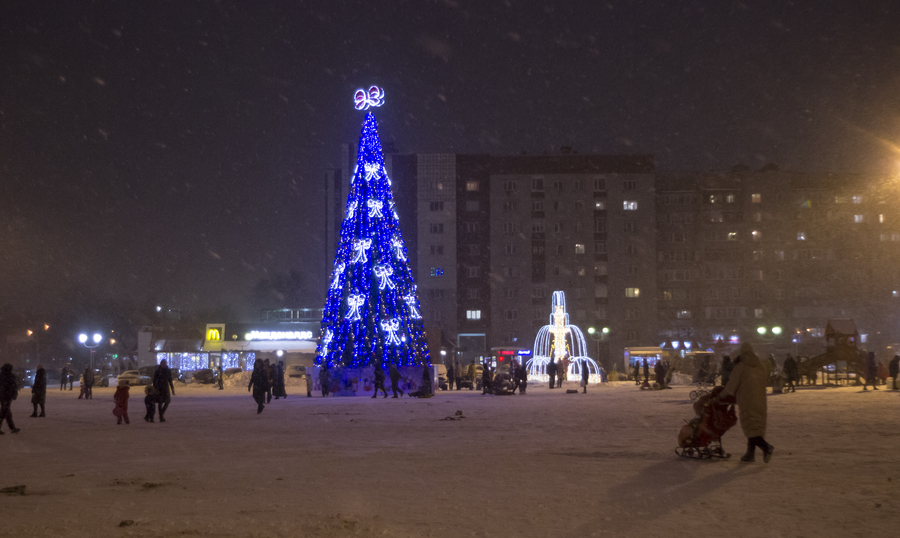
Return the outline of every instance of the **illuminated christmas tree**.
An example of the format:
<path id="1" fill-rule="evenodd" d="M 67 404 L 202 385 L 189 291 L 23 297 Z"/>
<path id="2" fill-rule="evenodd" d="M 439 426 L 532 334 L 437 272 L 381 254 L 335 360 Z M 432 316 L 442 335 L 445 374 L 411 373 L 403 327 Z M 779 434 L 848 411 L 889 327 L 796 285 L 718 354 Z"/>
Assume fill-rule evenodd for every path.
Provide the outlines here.
<path id="1" fill-rule="evenodd" d="M 428 365 L 428 349 L 415 284 L 408 264 L 406 247 L 402 237 L 391 191 L 391 182 L 386 172 L 375 117 L 368 111 L 363 122 L 356 167 L 353 175 L 322 321 L 316 363 L 331 368 L 337 366 L 355 368 L 371 365 L 378 359 L 383 365 L 410 366 Z M 374 86 L 367 91 L 358 89 L 355 96 L 356 107 L 359 111 L 380 106 L 384 103 L 384 91 Z"/>

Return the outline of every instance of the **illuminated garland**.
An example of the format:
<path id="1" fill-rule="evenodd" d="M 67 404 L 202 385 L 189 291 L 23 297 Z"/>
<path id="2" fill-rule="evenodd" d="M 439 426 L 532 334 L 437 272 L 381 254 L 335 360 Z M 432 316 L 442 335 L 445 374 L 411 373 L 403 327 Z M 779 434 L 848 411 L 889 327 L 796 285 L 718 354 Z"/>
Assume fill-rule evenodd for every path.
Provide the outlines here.
<path id="1" fill-rule="evenodd" d="M 588 368 L 590 383 L 601 383 L 600 369 L 594 360 L 587 356 L 587 348 L 585 339 L 582 332 L 577 326 L 569 324 L 569 316 L 566 311 L 565 293 L 561 291 L 554 291 L 552 297 L 550 323 L 540 329 L 535 340 L 532 358 L 526 363 L 529 370 L 529 378 L 544 381 L 548 379 L 546 368 L 550 361 L 551 354 L 556 361 L 568 356 L 569 363 L 567 373 L 570 378 L 580 379 L 582 368 Z"/>
<path id="2" fill-rule="evenodd" d="M 346 215 L 342 227 L 326 300 L 316 361 L 316 365 L 359 367 L 370 365 L 381 359 L 384 365 L 408 366 L 429 364 L 427 345 L 419 303 L 391 192 L 391 182 L 386 172 L 375 117 L 367 112 L 363 123 L 356 166 L 350 185 Z M 384 92 L 379 88 L 373 87 L 368 90 L 359 90 L 355 96 L 355 106 L 361 110 L 383 104 Z"/>

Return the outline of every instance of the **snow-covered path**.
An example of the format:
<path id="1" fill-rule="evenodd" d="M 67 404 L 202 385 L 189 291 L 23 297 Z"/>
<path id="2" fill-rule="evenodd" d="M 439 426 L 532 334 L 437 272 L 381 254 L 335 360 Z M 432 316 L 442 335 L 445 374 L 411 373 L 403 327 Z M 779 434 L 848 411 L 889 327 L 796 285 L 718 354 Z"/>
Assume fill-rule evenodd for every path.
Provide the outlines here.
<path id="1" fill-rule="evenodd" d="M 900 526 L 900 392 L 861 392 L 859 388 L 803 389 L 794 394 L 769 395 L 769 441 L 777 447 L 772 463 L 740 464 L 745 440 L 738 425 L 725 436 L 724 445 L 735 456 L 729 461 L 702 462 L 679 459 L 673 452 L 679 427 L 691 416 L 687 387 L 643 393 L 630 384 L 614 384 L 576 395 L 532 385 L 527 396 L 494 397 L 468 391 L 440 392 L 433 400 L 306 397 L 290 386 L 288 400 L 273 401 L 260 416 L 245 390 L 183 387 L 173 399 L 165 424 L 143 422 L 143 393 L 135 387 L 130 404 L 131 425 L 115 425 L 111 389 L 95 389 L 94 401 L 78 401 L 75 392 L 48 391 L 47 419 L 31 418 L 27 388 L 12 407 L 21 434 L 0 436 L 0 488 L 25 484 L 26 496 L 0 495 L 0 536 L 443 536 L 786 536 L 886 536 Z M 467 418 L 441 422 L 459 410 Z"/>

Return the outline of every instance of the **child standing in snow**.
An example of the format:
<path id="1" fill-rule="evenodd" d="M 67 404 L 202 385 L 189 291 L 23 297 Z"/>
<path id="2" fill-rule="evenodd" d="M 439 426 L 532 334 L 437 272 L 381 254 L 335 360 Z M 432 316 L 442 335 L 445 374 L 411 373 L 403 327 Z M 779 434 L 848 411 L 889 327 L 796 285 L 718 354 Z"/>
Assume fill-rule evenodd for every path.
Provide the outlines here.
<path id="1" fill-rule="evenodd" d="M 144 419 L 145 421 L 150 423 L 154 422 L 154 419 L 156 407 L 155 391 L 153 385 L 147 385 L 144 390 L 145 394 L 144 402 L 146 409 L 146 413 Z"/>
<path id="2" fill-rule="evenodd" d="M 120 380 L 116 391 L 114 395 L 114 400 L 116 404 L 112 413 L 118 417 L 117 424 L 121 424 L 124 418 L 125 424 L 130 424 L 128 412 L 129 387 L 126 380 Z"/>

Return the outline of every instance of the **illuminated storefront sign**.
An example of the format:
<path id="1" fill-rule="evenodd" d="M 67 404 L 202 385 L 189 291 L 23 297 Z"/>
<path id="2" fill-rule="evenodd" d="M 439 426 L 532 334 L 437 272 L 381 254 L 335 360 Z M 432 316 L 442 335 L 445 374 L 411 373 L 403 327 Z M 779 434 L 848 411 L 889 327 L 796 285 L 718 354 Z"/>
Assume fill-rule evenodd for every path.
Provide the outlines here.
<path id="1" fill-rule="evenodd" d="M 206 339 L 208 341 L 221 341 L 221 334 L 220 329 L 216 328 L 210 328 L 207 330 Z"/>
<path id="2" fill-rule="evenodd" d="M 265 340 L 269 341 L 276 340 L 313 340 L 313 335 L 312 331 L 258 331 L 254 330 L 245 334 L 245 341 L 258 340 Z"/>

